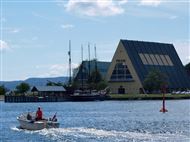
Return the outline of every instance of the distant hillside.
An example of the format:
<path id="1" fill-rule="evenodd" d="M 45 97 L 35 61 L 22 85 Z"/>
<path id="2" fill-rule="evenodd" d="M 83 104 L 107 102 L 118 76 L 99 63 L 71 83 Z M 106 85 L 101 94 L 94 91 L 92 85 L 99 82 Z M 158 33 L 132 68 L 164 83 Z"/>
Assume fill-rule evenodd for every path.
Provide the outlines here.
<path id="1" fill-rule="evenodd" d="M 7 88 L 11 90 L 14 90 L 18 84 L 22 83 L 20 82 L 25 82 L 29 84 L 31 87 L 34 86 L 45 86 L 48 82 L 49 81 L 55 82 L 58 83 L 56 82 L 66 83 L 68 81 L 68 77 L 57 77 L 53 78 L 30 78 L 25 80 L 13 81 L 0 81 L 0 85 L 3 85 Z"/>

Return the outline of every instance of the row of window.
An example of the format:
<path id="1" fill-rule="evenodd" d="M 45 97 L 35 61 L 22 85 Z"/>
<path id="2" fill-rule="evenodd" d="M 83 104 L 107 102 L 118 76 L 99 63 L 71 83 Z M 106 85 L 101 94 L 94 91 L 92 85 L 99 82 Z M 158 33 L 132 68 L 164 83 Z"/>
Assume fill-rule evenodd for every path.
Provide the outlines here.
<path id="1" fill-rule="evenodd" d="M 147 54 L 139 53 L 139 55 L 144 65 L 153 65 L 168 66 L 173 66 L 173 63 L 168 55 L 151 54 Z"/>
<path id="2" fill-rule="evenodd" d="M 111 79 L 132 79 L 132 77 L 129 73 L 128 75 L 119 74 L 117 75 L 113 75 L 112 74 Z"/>
<path id="3" fill-rule="evenodd" d="M 113 81 L 131 81 L 132 79 L 132 77 L 129 70 L 128 69 L 127 64 L 126 66 L 125 62 L 118 62 L 120 63 L 116 63 L 115 67 L 112 73 L 110 80 Z"/>

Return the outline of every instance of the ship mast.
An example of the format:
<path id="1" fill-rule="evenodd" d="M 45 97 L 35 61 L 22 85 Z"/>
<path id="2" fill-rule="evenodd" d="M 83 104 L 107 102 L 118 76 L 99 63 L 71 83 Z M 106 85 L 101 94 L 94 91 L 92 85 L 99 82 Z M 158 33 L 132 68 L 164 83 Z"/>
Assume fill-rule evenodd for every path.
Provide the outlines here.
<path id="1" fill-rule="evenodd" d="M 69 59 L 69 85 L 71 85 L 71 40 L 69 40 L 69 53 L 68 51 Z"/>
<path id="2" fill-rule="evenodd" d="M 90 57 L 90 44 L 88 42 L 88 57 L 89 55 L 88 67 L 89 73 L 88 74 L 88 78 L 90 78 L 91 72 L 91 67 L 90 62 L 91 64 Z"/>
<path id="3" fill-rule="evenodd" d="M 81 61 L 82 59 L 81 68 L 81 73 L 82 71 L 81 75 L 82 87 L 82 91 L 83 89 L 84 84 L 83 79 L 83 45 L 81 45 Z"/>
<path id="4" fill-rule="evenodd" d="M 96 44 L 94 45 L 95 57 L 95 70 L 97 74 L 97 59 L 96 48 Z"/>

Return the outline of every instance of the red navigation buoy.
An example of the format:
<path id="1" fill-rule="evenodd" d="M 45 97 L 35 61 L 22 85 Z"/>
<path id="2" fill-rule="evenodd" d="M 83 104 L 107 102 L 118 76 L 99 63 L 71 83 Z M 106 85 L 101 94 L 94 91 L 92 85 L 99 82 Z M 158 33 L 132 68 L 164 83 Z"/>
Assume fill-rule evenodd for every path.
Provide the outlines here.
<path id="1" fill-rule="evenodd" d="M 169 111 L 165 108 L 165 98 L 166 86 L 164 84 L 162 88 L 163 96 L 163 105 L 161 109 L 160 108 L 160 112 L 163 112 L 164 113 Z"/>
<path id="2" fill-rule="evenodd" d="M 169 111 L 165 108 L 165 97 L 163 97 L 163 106 L 160 110 L 160 112 L 163 112 L 164 113 Z"/>

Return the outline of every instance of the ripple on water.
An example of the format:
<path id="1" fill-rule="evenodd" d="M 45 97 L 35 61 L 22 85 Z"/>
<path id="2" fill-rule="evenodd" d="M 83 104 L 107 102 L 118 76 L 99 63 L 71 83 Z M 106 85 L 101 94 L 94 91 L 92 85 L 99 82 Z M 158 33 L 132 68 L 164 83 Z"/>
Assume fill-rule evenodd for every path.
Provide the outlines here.
<path id="1" fill-rule="evenodd" d="M 3 122 L 0 128 L 0 141 L 11 142 L 50 142 L 123 142 L 129 141 L 142 142 L 190 142 L 190 125 L 189 108 L 190 100 L 180 100 L 178 101 L 167 101 L 167 107 L 169 112 L 165 114 L 161 114 L 158 110 L 160 109 L 160 101 L 113 101 L 78 103 L 65 102 L 63 103 L 28 103 L 24 104 L 18 103 L 3 103 L 2 106 L 3 110 L 0 118 L 0 122 Z M 14 126 L 19 124 L 16 118 L 19 114 L 25 112 L 29 108 L 34 111 L 39 105 L 42 107 L 46 115 L 50 116 L 57 111 L 59 121 L 61 125 L 59 129 L 46 129 L 38 131 L 31 131 L 20 129 Z"/>

